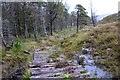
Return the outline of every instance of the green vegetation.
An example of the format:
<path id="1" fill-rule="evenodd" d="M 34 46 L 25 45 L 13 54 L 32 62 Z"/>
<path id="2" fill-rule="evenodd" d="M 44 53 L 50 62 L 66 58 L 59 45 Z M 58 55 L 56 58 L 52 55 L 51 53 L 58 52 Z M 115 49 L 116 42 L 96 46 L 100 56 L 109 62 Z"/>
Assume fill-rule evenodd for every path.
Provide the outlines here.
<path id="1" fill-rule="evenodd" d="M 112 14 L 104 18 L 99 22 L 101 23 L 107 23 L 114 22 L 118 20 L 118 13 L 114 13 L 116 14 Z"/>
<path id="2" fill-rule="evenodd" d="M 87 71 L 89 70 L 87 70 L 80 71 L 81 74 L 89 72 Z"/>
<path id="3" fill-rule="evenodd" d="M 5 51 L 5 49 L 4 48 L 0 49 L 2 50 L 2 55 L 1 53 L 2 58 L 2 62 L 3 68 L 2 69 L 3 73 L 3 77 L 7 76 L 8 75 L 14 71 L 14 69 L 15 71 L 17 67 L 21 67 L 24 66 L 27 70 L 29 68 L 29 64 L 31 61 L 31 54 L 30 55 L 23 53 L 23 50 L 27 50 L 31 53 L 32 53 L 33 49 L 41 46 L 40 45 L 40 44 L 36 42 L 31 39 L 27 40 L 29 39 L 26 40 L 22 39 L 24 40 L 20 40 L 18 37 L 13 44 L 13 46 L 10 51 Z"/>
<path id="4" fill-rule="evenodd" d="M 22 44 L 20 39 L 18 38 L 16 38 L 15 43 L 14 41 L 13 46 L 11 50 L 12 50 L 12 53 L 16 54 L 20 54 L 22 50 Z"/>
<path id="5" fill-rule="evenodd" d="M 44 40 L 38 43 L 31 39 L 22 40 L 19 45 L 22 47 L 16 48 L 16 43 L 18 46 L 19 41 L 15 42 L 14 44 L 14 48 L 18 49 L 19 52 L 19 48 L 20 48 L 30 51 L 31 53 L 34 48 L 38 48 L 42 46 L 47 46 L 51 45 L 53 46 L 60 47 L 60 51 L 49 56 L 49 58 L 55 58 L 59 57 L 59 54 L 64 54 L 67 58 L 68 59 L 72 59 L 76 52 L 81 51 L 82 48 L 85 41 L 87 43 L 86 47 L 96 46 L 96 50 L 94 52 L 90 53 L 95 56 L 99 56 L 103 59 L 100 59 L 97 61 L 96 62 L 97 65 L 102 65 L 106 66 L 105 69 L 105 70 L 112 71 L 115 76 L 118 74 L 116 74 L 118 71 L 118 60 L 120 55 L 118 54 L 120 50 L 119 48 L 117 36 L 118 35 L 117 31 L 117 27 L 115 26 L 111 26 L 107 27 L 94 27 L 96 28 L 88 27 L 84 28 L 79 31 L 79 33 L 72 33 L 68 36 L 62 34 L 66 34 L 71 32 L 70 30 L 66 30 L 66 32 L 64 33 L 60 33 L 53 35 L 55 36 L 50 36 L 44 37 Z M 3 75 L 4 73 L 5 75 L 8 70 L 12 70 L 12 67 L 13 67 L 22 62 L 22 61 L 27 59 L 28 57 L 30 60 L 30 57 L 22 52 L 21 51 L 20 56 L 16 57 L 16 55 L 11 54 L 13 53 L 12 50 L 6 52 L 3 48 L 2 53 L 3 53 L 2 58 L 3 62 L 3 66 L 5 66 L 9 64 L 10 67 L 4 67 L 3 70 L 4 70 Z M 56 68 L 59 68 L 64 67 L 70 65 L 66 62 L 58 61 L 56 65 Z M 29 77 L 30 75 L 27 67 L 26 70 L 27 68 L 26 72 L 27 71 L 24 76 Z M 28 66 L 30 61 L 29 59 L 26 66 Z M 80 73 L 85 73 L 88 71 L 84 70 L 86 71 L 84 71 Z M 75 29 L 73 29 L 73 32 L 75 32 Z M 68 77 L 69 76 L 65 77 L 68 78 Z M 16 65 L 14 65 L 15 63 Z M 49 39 L 46 39 L 47 38 Z M 5 62 L 7 63 L 4 63 Z"/>
<path id="6" fill-rule="evenodd" d="M 76 10 L 69 13 L 69 9 L 67 5 L 62 2 L 64 1 L 60 0 L 59 1 L 61 2 L 50 3 L 49 1 L 40 3 L 32 3 L 28 2 L 20 3 L 7 3 L 5 2 L 1 3 L 2 11 L 3 15 L 2 16 L 2 31 L 1 35 L 2 43 L 4 47 L 0 46 L 1 52 L 0 57 L 2 57 L 1 64 L 2 62 L 3 70 L 2 69 L 3 77 L 5 77 L 17 69 L 25 66 L 26 69 L 23 77 L 28 79 L 31 75 L 29 68 L 29 65 L 32 59 L 32 53 L 51 53 L 50 58 L 48 62 L 55 62 L 55 68 L 61 68 L 72 65 L 70 63 L 83 65 L 84 59 L 85 58 L 79 56 L 78 60 L 73 56 L 77 53 L 88 54 L 88 53 L 93 56 L 94 60 L 96 56 L 100 58 L 94 63 L 99 66 L 100 65 L 105 66 L 104 70 L 110 71 L 113 72 L 114 77 L 115 76 L 119 76 L 118 72 L 120 68 L 118 68 L 119 64 L 118 65 L 120 56 L 119 51 L 120 53 L 120 44 L 118 44 L 118 29 L 117 25 L 118 13 L 105 17 L 102 21 L 98 22 L 98 27 L 96 24 L 97 19 L 96 21 L 97 16 L 92 8 L 92 0 L 90 5 L 91 7 L 91 20 L 90 18 L 87 14 L 86 9 L 80 4 L 76 4 Z M 68 74 L 63 74 L 63 76 L 68 79 L 72 76 Z M 86 70 L 82 71 L 81 72 L 81 73 L 85 73 L 88 71 Z M 43 58 L 48 58 L 48 57 L 43 55 Z M 90 26 L 93 24 L 94 27 Z M 78 61 L 74 61 L 73 59 L 77 60 Z"/>
<path id="7" fill-rule="evenodd" d="M 22 40 L 23 44 L 23 48 L 24 50 L 28 50 L 28 51 L 32 52 L 33 49 L 38 48 L 41 46 L 41 42 L 38 42 L 34 41 L 34 38 L 30 38 L 26 39 L 23 38 Z"/>
<path id="8" fill-rule="evenodd" d="M 29 66 L 32 60 L 32 55 L 31 53 L 28 57 L 28 58 L 25 65 L 25 71 L 23 75 L 23 78 L 27 79 L 25 80 L 30 80 L 31 74 L 29 68 Z"/>
<path id="9" fill-rule="evenodd" d="M 81 15 L 81 17 L 80 21 L 81 25 L 88 25 L 86 24 L 91 23 L 91 19 L 90 18 L 87 14 L 86 10 L 81 4 L 77 4 L 75 8 L 77 9 L 78 13 L 76 14 L 79 14 L 79 18 Z M 79 13 L 80 11 L 80 15 Z"/>
<path id="10" fill-rule="evenodd" d="M 82 46 L 84 42 L 88 36 L 89 30 L 89 28 L 84 29 L 80 30 L 80 32 L 78 34 L 74 33 L 75 34 L 71 34 L 68 36 L 64 36 L 63 38 L 63 35 L 61 39 L 61 35 L 59 38 L 55 39 L 50 43 L 54 45 L 55 45 L 61 48 L 59 52 L 60 53 L 65 55 L 68 59 L 72 58 L 74 54 L 76 51 L 80 51 Z M 75 29 L 72 31 L 75 32 Z M 69 34 L 71 31 L 68 31 Z"/>
<path id="11" fill-rule="evenodd" d="M 22 76 L 27 80 L 31 80 L 29 79 L 31 75 L 30 70 L 26 70 L 25 74 Z"/>
<path id="12" fill-rule="evenodd" d="M 0 43 L 0 60 L 2 60 L 2 45 Z"/>
<path id="13" fill-rule="evenodd" d="M 69 79 L 70 78 L 70 74 L 62 74 L 62 75 L 65 79 Z"/>
<path id="14" fill-rule="evenodd" d="M 64 39 L 59 40 L 60 36 L 59 38 L 52 41 L 51 44 L 55 45 L 61 48 L 62 49 L 58 52 L 65 55 L 68 59 L 72 59 L 74 54 L 78 51 L 80 51 L 82 47 L 84 42 L 88 43 L 87 44 L 86 47 L 91 47 L 93 46 L 97 49 L 93 52 L 90 53 L 95 56 L 99 56 L 103 59 L 99 59 L 96 63 L 97 64 L 106 66 L 106 70 L 111 71 L 112 71 L 114 75 L 118 75 L 116 74 L 118 71 L 118 60 L 120 55 L 118 54 L 120 50 L 119 48 L 118 41 L 118 28 L 115 26 L 108 26 L 104 27 L 98 27 L 92 28 L 92 27 L 90 28 L 88 27 L 81 29 L 79 33 L 77 34 L 75 33 L 70 35 L 70 36 L 62 38 Z"/>
<path id="15" fill-rule="evenodd" d="M 8 75 L 17 69 L 18 67 L 23 67 L 25 64 L 26 59 L 27 61 L 27 55 L 22 53 L 18 56 L 12 54 L 7 52 L 5 53 L 1 52 L 3 53 L 2 56 L 2 71 L 3 77 L 7 76 Z M 21 65 L 22 65 L 23 66 L 21 66 Z"/>
<path id="16" fill-rule="evenodd" d="M 95 56 L 99 56 L 103 59 L 99 59 L 96 63 L 98 65 L 102 65 L 106 66 L 106 70 L 111 71 L 112 71 L 115 76 L 119 74 L 115 74 L 118 72 L 118 58 L 119 60 L 118 56 L 120 56 L 119 54 L 118 54 L 120 50 L 119 48 L 118 41 L 118 36 L 117 38 L 118 34 L 118 30 L 116 26 L 111 26 L 107 27 L 107 26 L 105 27 L 101 27 L 92 29 L 91 32 L 90 32 L 88 37 L 87 40 L 88 41 L 87 45 L 92 46 L 96 46 L 96 50 L 92 53 L 90 54 L 93 54 Z M 91 35 L 93 38 L 90 38 Z"/>
<path id="17" fill-rule="evenodd" d="M 48 57 L 51 58 L 56 58 L 60 56 L 56 53 L 53 54 Z"/>

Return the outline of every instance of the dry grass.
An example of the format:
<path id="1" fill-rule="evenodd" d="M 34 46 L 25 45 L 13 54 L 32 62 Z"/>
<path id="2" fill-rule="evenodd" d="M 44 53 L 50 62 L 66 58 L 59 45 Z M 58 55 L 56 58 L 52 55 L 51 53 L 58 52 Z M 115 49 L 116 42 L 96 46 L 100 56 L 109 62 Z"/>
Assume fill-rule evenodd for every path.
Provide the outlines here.
<path id="1" fill-rule="evenodd" d="M 101 56 L 102 60 L 101 58 L 98 62 L 95 63 L 98 64 L 104 65 L 106 66 L 106 70 L 112 71 L 115 76 L 118 76 L 118 74 L 116 74 L 118 71 L 118 60 L 120 55 L 118 54 L 120 51 L 120 49 L 118 43 L 118 27 L 113 25 L 114 24 L 107 24 L 107 26 L 94 27 L 90 27 L 82 28 L 84 29 L 80 30 L 78 34 L 75 33 L 70 35 L 71 36 L 66 37 L 62 40 L 59 40 L 53 41 L 54 45 L 56 45 L 60 47 L 61 47 L 61 49 L 60 53 L 65 53 L 63 54 L 67 56 L 67 58 L 73 58 L 70 56 L 72 56 L 76 53 L 74 52 L 80 51 L 82 47 L 84 42 L 85 42 L 89 43 L 87 44 L 88 48 L 90 46 L 94 46 L 99 47 L 92 53 L 90 53 L 94 55 L 94 56 L 98 55 L 96 56 Z M 95 38 L 91 39 L 91 37 L 92 36 Z M 106 49 L 111 49 L 109 50 Z"/>

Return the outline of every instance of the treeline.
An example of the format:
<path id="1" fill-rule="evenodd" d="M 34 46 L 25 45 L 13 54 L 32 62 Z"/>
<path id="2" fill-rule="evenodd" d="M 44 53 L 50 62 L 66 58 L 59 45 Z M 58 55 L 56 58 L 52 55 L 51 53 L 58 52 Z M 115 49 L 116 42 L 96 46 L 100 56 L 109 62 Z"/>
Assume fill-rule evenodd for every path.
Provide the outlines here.
<path id="1" fill-rule="evenodd" d="M 23 37 L 27 38 L 31 37 L 32 33 L 34 35 L 35 41 L 39 41 L 39 35 L 52 35 L 56 32 L 65 29 L 63 28 L 68 28 L 77 26 L 82 27 L 91 23 L 90 17 L 88 16 L 85 8 L 81 5 L 80 4 L 76 5 L 76 11 L 72 11 L 71 13 L 68 13 L 68 9 L 66 5 L 65 5 L 60 1 L 56 2 L 2 2 L 1 7 L 2 5 L 2 34 L 1 34 L 4 39 L 7 42 L 8 39 L 7 38 L 12 38 L 12 36 L 14 37 L 25 36 Z M 8 40 L 12 41 L 10 39 Z M 79 29 L 78 27 L 77 29 Z"/>

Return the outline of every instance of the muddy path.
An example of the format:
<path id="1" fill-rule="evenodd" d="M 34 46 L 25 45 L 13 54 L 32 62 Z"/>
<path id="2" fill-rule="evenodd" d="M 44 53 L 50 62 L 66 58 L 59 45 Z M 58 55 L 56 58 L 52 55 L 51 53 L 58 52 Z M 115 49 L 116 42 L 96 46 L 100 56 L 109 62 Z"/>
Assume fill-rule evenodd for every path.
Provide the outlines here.
<path id="1" fill-rule="evenodd" d="M 53 46 L 48 46 L 44 47 L 46 49 L 44 50 L 43 50 L 39 48 L 40 49 L 35 49 L 32 62 L 30 65 L 30 69 L 31 75 L 30 79 L 39 78 L 66 78 L 66 76 L 65 75 L 69 76 L 67 78 L 75 78 L 73 77 L 82 78 L 110 78 L 112 77 L 112 73 L 105 71 L 101 68 L 95 65 L 95 59 L 96 61 L 98 57 L 96 57 L 96 60 L 92 55 L 88 54 L 81 54 L 81 52 L 76 53 L 73 59 L 71 60 L 67 60 L 65 56 L 60 54 L 58 58 L 52 59 L 54 58 L 49 58 L 49 56 L 53 54 L 55 50 L 55 47 Z M 64 64 L 69 64 L 67 65 Z M 59 67 L 58 65 L 59 63 Z M 63 66 L 60 66 L 61 65 Z"/>

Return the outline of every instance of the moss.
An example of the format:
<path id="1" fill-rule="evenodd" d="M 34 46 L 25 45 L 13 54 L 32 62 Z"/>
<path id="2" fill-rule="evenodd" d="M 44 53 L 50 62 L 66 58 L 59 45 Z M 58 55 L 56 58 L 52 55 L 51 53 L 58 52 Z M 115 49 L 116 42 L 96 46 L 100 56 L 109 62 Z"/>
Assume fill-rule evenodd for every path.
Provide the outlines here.
<path id="1" fill-rule="evenodd" d="M 98 65 L 105 65 L 105 61 L 106 63 L 105 59 L 101 59 L 99 60 L 96 62 L 94 62 Z"/>
<path id="2" fill-rule="evenodd" d="M 32 51 L 34 48 L 37 48 L 41 46 L 41 43 L 35 42 L 36 41 L 27 40 L 23 43 L 24 47 L 23 45 L 24 50 Z"/>
<path id="3" fill-rule="evenodd" d="M 89 70 L 84 70 L 79 72 L 82 74 L 89 72 L 87 71 Z"/>
<path id="4" fill-rule="evenodd" d="M 64 79 L 68 79 L 72 77 L 71 76 L 70 74 L 62 74 L 61 76 L 65 77 L 64 78 Z"/>
<path id="5" fill-rule="evenodd" d="M 94 52 L 93 54 L 94 56 L 98 56 L 99 54 L 99 52 Z"/>
<path id="6" fill-rule="evenodd" d="M 63 40 L 61 44 L 62 50 L 66 52 L 65 53 L 67 52 L 74 51 L 79 51 L 81 49 L 82 45 L 84 42 L 85 38 L 83 38 L 79 36 L 80 37 L 74 37 L 70 38 L 70 37 L 66 39 Z"/>
<path id="7" fill-rule="evenodd" d="M 115 52 L 120 52 L 120 48 L 117 48 L 120 46 L 116 45 L 113 45 L 112 48 Z"/>
<path id="8" fill-rule="evenodd" d="M 85 41 L 84 39 L 79 39 L 76 41 L 77 45 L 77 46 L 81 46 Z"/>
<path id="9" fill-rule="evenodd" d="M 65 47 L 68 46 L 72 44 L 72 41 L 70 41 L 66 42 L 68 41 L 65 42 L 62 44 L 64 48 Z"/>
<path id="10" fill-rule="evenodd" d="M 2 62 L 3 68 L 2 67 L 3 73 L 3 77 L 7 76 L 9 74 L 13 71 L 14 71 L 16 67 L 20 66 L 20 65 L 24 63 L 23 62 L 27 60 L 28 55 L 21 52 L 19 55 L 14 54 L 10 51 L 7 51 L 7 52 L 3 50 L 4 54 L 3 52 L 2 58 L 3 64 Z M 23 66 L 24 65 L 22 65 L 22 66 Z"/>
<path id="11" fill-rule="evenodd" d="M 99 59 L 96 63 L 98 65 L 105 65 L 106 67 L 107 68 L 111 70 L 113 69 L 113 67 L 109 67 L 111 66 L 115 66 L 114 68 L 117 67 L 118 66 L 117 61 L 120 58 L 118 58 L 116 53 L 119 53 L 120 51 L 120 49 L 117 48 L 119 48 L 118 41 L 117 37 L 118 33 L 117 27 L 113 26 L 104 26 L 106 27 L 102 27 L 88 28 L 89 27 L 83 28 L 81 31 L 80 30 L 78 34 L 74 33 L 76 31 L 75 29 L 71 31 L 69 30 L 64 30 L 61 32 L 60 32 L 56 35 L 55 36 L 54 40 L 44 40 L 46 41 L 44 45 L 56 45 L 56 46 L 61 48 L 62 49 L 58 52 L 61 53 L 65 54 L 65 55 L 68 59 L 72 59 L 75 53 L 76 52 L 81 50 L 83 46 L 84 42 L 86 42 L 87 45 L 84 46 L 88 48 L 91 47 L 96 47 L 96 51 L 95 49 L 94 53 L 90 53 L 93 54 L 95 56 L 99 56 L 103 59 Z M 51 57 L 55 58 L 58 56 L 51 55 Z M 109 48 L 110 48 L 110 51 L 106 50 Z M 112 55 L 108 55 L 111 53 L 112 53 Z"/>
<path id="12" fill-rule="evenodd" d="M 90 31 L 89 36 L 86 41 L 88 47 L 89 46 L 97 46 L 97 47 L 94 53 L 92 54 L 94 55 L 101 56 L 102 59 L 100 59 L 95 63 L 98 65 L 104 65 L 107 71 L 108 70 L 109 70 L 113 72 L 114 73 L 116 72 L 115 68 L 118 67 L 118 60 L 119 58 L 115 56 L 119 56 L 116 54 L 120 52 L 120 51 L 118 43 L 118 39 L 117 37 L 118 33 L 116 32 L 118 32 L 117 27 L 111 26 L 107 26 L 109 27 L 103 27 L 95 28 L 91 30 Z M 93 37 L 91 40 L 90 36 L 94 36 Z M 109 51 L 107 50 L 109 47 L 110 49 Z"/>
<path id="13" fill-rule="evenodd" d="M 30 76 L 31 76 L 30 70 L 27 69 L 24 75 L 23 74 L 23 78 L 25 78 L 25 80 L 30 80 Z"/>
<path id="14" fill-rule="evenodd" d="M 56 53 L 53 54 L 48 57 L 51 58 L 56 58 L 60 56 Z"/>
<path id="15" fill-rule="evenodd" d="M 71 37 L 77 37 L 79 35 L 75 34 L 73 34 L 69 37 L 73 38 Z"/>

